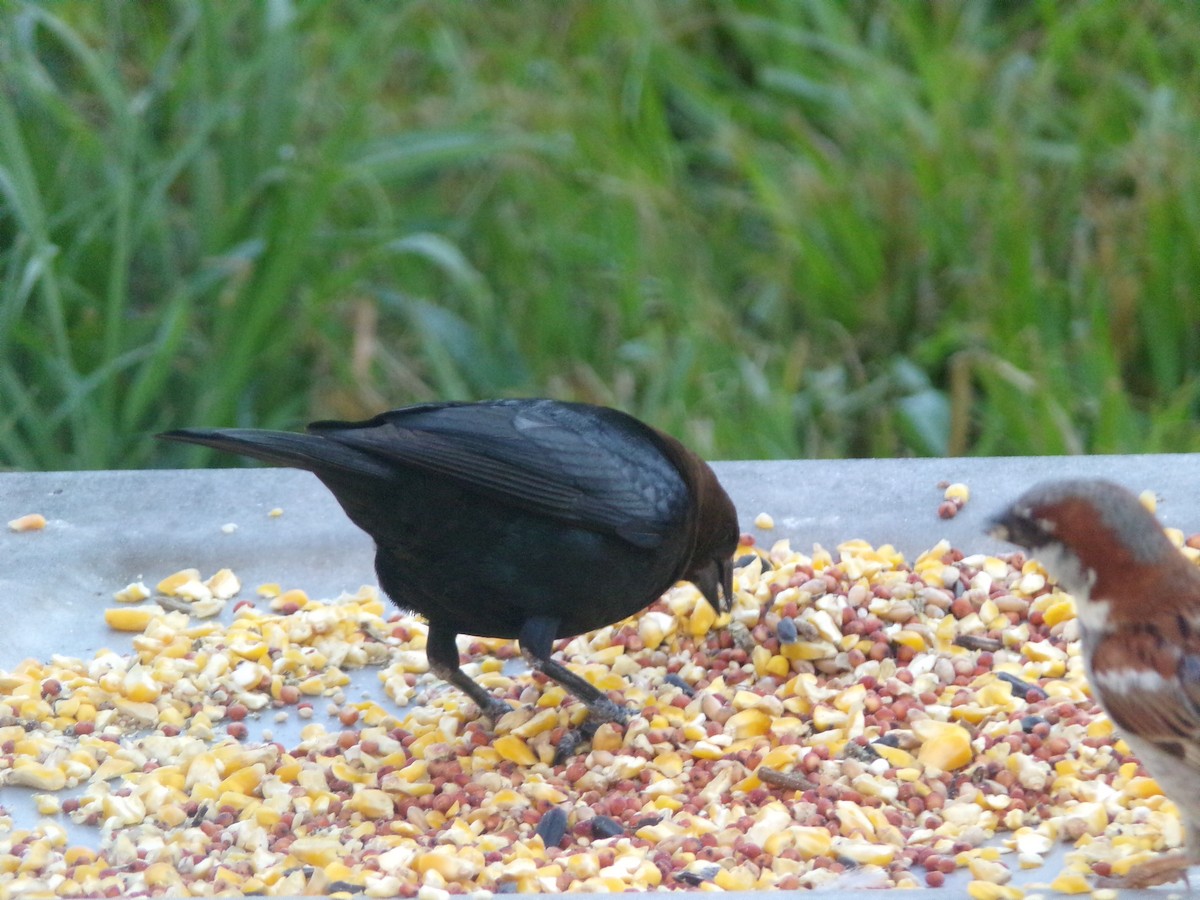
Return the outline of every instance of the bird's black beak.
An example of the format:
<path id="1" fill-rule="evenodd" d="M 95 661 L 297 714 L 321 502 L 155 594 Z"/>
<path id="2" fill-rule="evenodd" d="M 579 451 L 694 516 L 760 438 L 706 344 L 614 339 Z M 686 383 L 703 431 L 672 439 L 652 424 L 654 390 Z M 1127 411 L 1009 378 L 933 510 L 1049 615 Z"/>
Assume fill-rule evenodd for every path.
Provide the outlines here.
<path id="1" fill-rule="evenodd" d="M 1033 549 L 1050 543 L 1053 539 L 1046 523 L 1040 522 L 1026 509 L 1014 505 L 989 520 L 986 532 L 990 537 L 1028 549 Z"/>
<path id="2" fill-rule="evenodd" d="M 733 586 L 733 562 L 731 558 L 726 558 L 718 561 L 718 570 L 721 581 L 722 589 L 724 593 L 725 611 L 731 611 L 734 599 Z"/>
<path id="3" fill-rule="evenodd" d="M 717 613 L 731 611 L 733 603 L 733 567 L 731 559 L 713 559 L 690 579 Z"/>
<path id="4" fill-rule="evenodd" d="M 1004 516 L 996 516 L 988 520 L 985 532 L 987 535 L 997 540 L 1009 542 L 1010 529 L 1006 523 Z"/>

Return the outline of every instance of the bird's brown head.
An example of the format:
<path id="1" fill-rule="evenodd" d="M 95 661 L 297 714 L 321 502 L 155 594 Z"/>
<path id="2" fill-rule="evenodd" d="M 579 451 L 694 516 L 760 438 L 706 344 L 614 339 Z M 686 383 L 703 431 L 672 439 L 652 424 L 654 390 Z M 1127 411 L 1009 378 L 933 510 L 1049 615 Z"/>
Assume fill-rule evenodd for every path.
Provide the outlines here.
<path id="1" fill-rule="evenodd" d="M 696 457 L 691 484 L 696 503 L 695 538 L 689 563 L 682 577 L 695 585 L 717 612 L 731 609 L 733 601 L 733 555 L 737 547 L 740 535 L 736 510 L 730 498 L 708 465 Z"/>
<path id="2" fill-rule="evenodd" d="M 1147 581 L 1182 571 L 1180 563 L 1186 564 L 1153 515 L 1131 491 L 1111 482 L 1093 479 L 1075 479 L 1043 483 L 1031 489 L 993 519 L 988 534 L 1026 548 L 1062 586 L 1084 605 L 1090 599 L 1121 603 L 1126 598 L 1143 596 Z"/>

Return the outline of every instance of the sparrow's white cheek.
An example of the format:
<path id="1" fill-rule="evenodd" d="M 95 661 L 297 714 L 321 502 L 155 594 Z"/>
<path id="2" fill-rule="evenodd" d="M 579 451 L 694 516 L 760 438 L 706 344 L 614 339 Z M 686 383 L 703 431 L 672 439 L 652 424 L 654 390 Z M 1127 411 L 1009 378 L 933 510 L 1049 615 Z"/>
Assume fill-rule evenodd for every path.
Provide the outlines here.
<path id="1" fill-rule="evenodd" d="M 1167 682 L 1155 671 L 1139 668 L 1124 668 L 1092 673 L 1092 678 L 1102 690 L 1113 694 L 1146 693 L 1152 694 L 1168 690 Z"/>
<path id="2" fill-rule="evenodd" d="M 1086 605 L 1086 600 L 1095 581 L 1095 572 L 1085 568 L 1076 555 L 1061 544 L 1053 543 L 1036 549 L 1033 554 L 1062 589 L 1073 595 L 1081 608 Z"/>
<path id="3" fill-rule="evenodd" d="M 1082 593 L 1071 591 L 1072 595 L 1076 601 L 1076 615 L 1083 630 L 1097 635 L 1109 632 L 1112 628 L 1109 617 L 1110 602 L 1105 600 L 1092 600 L 1088 598 L 1086 591 Z"/>

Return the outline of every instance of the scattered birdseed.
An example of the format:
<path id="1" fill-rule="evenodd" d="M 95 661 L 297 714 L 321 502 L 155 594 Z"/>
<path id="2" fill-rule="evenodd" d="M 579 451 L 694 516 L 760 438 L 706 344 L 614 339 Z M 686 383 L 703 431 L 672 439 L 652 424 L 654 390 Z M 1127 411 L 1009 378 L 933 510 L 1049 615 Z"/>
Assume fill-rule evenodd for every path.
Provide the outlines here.
<path id="1" fill-rule="evenodd" d="M 270 510 L 267 515 L 273 518 L 277 518 L 283 515 L 283 508 L 277 507 Z"/>
<path id="2" fill-rule="evenodd" d="M 944 499 L 958 504 L 960 508 L 967 503 L 970 497 L 970 492 L 968 486 L 962 483 L 952 483 L 945 488 L 944 495 Z"/>
<path id="3" fill-rule="evenodd" d="M 34 513 L 21 516 L 8 522 L 7 525 L 10 531 L 18 533 L 43 530 L 48 522 L 43 515 Z"/>
<path id="4" fill-rule="evenodd" d="M 946 519 L 954 518 L 965 505 L 969 499 L 969 489 L 965 484 L 959 483 L 948 484 L 939 482 L 939 487 L 944 487 L 943 500 L 938 507 L 939 518 Z"/>
<path id="5" fill-rule="evenodd" d="M 140 602 L 150 597 L 151 593 L 144 583 L 140 582 L 131 583 L 124 588 L 115 592 L 113 596 L 116 601 L 126 603 Z"/>
<path id="6" fill-rule="evenodd" d="M 969 870 L 971 897 L 1018 897 L 1012 873 L 1040 866 L 1056 843 L 1070 842 L 1065 867 L 1044 877 L 1053 890 L 1083 891 L 1184 840 L 1179 817 L 1091 699 L 1084 680 L 1073 601 L 1021 556 L 966 555 L 942 542 L 909 564 L 892 548 L 853 541 L 804 555 L 782 540 L 765 550 L 744 538 L 733 612 L 718 615 L 690 584 L 673 587 L 645 613 L 566 642 L 559 653 L 572 668 L 637 712 L 626 725 L 604 723 L 576 755 L 555 766 L 555 746 L 586 712 L 561 687 L 534 674 L 507 675 L 499 659 L 476 660 L 482 683 L 514 708 L 495 724 L 427 671 L 424 623 L 396 612 L 370 588 L 329 602 L 271 585 L 278 609 L 242 605 L 203 620 L 192 611 L 207 598 L 225 602 L 241 589 L 232 572 L 205 580 L 187 568 L 157 585 L 180 609 L 123 606 L 102 613 L 110 626 L 132 631 L 132 652 L 23 661 L 0 676 L 0 784 L 32 786 L 38 810 L 96 830 L 92 846 L 82 845 L 51 817 L 23 830 L 0 829 L 0 896 L 128 896 L 236 893 L 444 897 L 465 891 L 796 890 L 830 885 L 849 868 L 875 886 L 940 886 L 955 869 Z M 249 738 L 249 721 L 285 721 L 290 705 L 304 721 L 295 746 Z M 388 700 L 347 701 L 348 671 L 373 666 Z M 332 719 L 312 720 L 317 698 L 338 710 Z M 507 645 L 476 640 L 474 651 Z"/>
<path id="7" fill-rule="evenodd" d="M 222 525 L 220 529 L 224 534 L 233 534 L 238 530 L 239 526 L 235 523 L 227 523 Z"/>
<path id="8" fill-rule="evenodd" d="M 560 807 L 556 806 L 550 808 L 542 817 L 538 823 L 535 833 L 543 840 L 543 845 L 547 848 L 557 847 L 565 834 L 568 822 L 567 813 Z"/>
<path id="9" fill-rule="evenodd" d="M 773 517 L 769 514 L 765 512 L 761 512 L 756 517 L 754 521 L 755 527 L 761 530 L 769 530 L 775 528 L 775 523 Z"/>

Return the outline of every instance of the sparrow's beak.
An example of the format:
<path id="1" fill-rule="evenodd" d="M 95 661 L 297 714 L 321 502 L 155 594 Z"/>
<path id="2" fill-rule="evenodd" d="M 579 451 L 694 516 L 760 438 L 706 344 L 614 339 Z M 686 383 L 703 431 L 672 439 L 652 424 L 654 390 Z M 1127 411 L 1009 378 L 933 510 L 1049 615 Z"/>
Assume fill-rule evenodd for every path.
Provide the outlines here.
<path id="1" fill-rule="evenodd" d="M 1037 518 L 1030 509 L 1017 505 L 1005 510 L 990 520 L 987 530 L 988 535 L 999 540 L 1031 550 L 1042 547 L 1055 541 L 1053 523 Z"/>
<path id="2" fill-rule="evenodd" d="M 1010 530 L 1004 516 L 997 516 L 989 520 L 986 527 L 985 532 L 988 536 L 1001 541 L 1010 542 Z"/>

